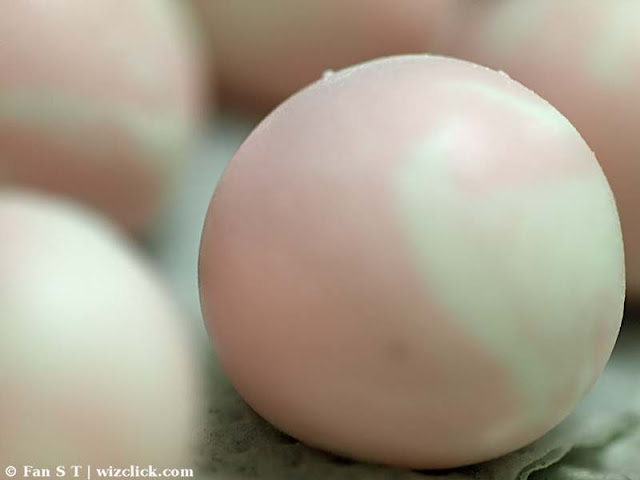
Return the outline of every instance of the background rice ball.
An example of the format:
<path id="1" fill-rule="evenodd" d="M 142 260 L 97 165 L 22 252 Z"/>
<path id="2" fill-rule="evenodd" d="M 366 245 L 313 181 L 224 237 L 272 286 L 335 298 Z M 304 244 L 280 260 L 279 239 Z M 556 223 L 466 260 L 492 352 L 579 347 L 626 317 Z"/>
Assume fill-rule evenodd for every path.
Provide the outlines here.
<path id="1" fill-rule="evenodd" d="M 227 100 L 252 107 L 271 107 L 302 87 L 320 77 L 325 70 L 340 68 L 375 57 L 400 53 L 422 52 L 430 45 L 431 32 L 440 12 L 447 8 L 448 0 L 398 0 L 391 2 L 372 2 L 368 0 L 276 0 L 266 1 L 244 0 L 192 0 L 202 13 L 202 21 L 209 37 L 222 89 Z"/>
<path id="2" fill-rule="evenodd" d="M 48 467 L 60 465 L 90 465 L 94 467 L 127 467 L 131 465 L 183 468 L 191 461 L 191 443 L 200 402 L 196 363 L 182 318 L 158 280 L 128 244 L 108 226 L 74 207 L 45 198 L 12 191 L 3 191 L 0 196 L 0 383 L 3 392 L 0 401 L 0 465 Z"/>
<path id="3" fill-rule="evenodd" d="M 2 43 L 0 50 L 0 183 L 29 186 L 79 199 L 103 211 L 130 229 L 138 230 L 147 226 L 156 214 L 173 176 L 183 160 L 182 155 L 197 123 L 200 97 L 198 53 L 181 11 L 173 0 L 90 1 L 74 0 L 22 1 L 0 0 Z"/>
<path id="4" fill-rule="evenodd" d="M 631 298 L 640 298 L 640 197 L 640 136 L 637 129 L 640 124 L 640 96 L 637 91 L 640 80 L 640 2 L 621 0 L 602 1 L 594 0 L 520 0 L 481 2 L 461 0 L 450 3 L 451 7 L 437 25 L 434 44 L 438 51 L 502 70 L 548 100 L 573 123 L 597 156 L 612 187 L 620 214 L 624 233 L 628 291 Z"/>
<path id="5" fill-rule="evenodd" d="M 256 128 L 233 158 L 214 195 L 203 235 L 200 264 L 203 309 L 220 361 L 239 392 L 257 412 L 285 431 L 308 444 L 358 458 L 418 468 L 443 468 L 484 461 L 516 449 L 542 435 L 566 416 L 596 380 L 609 356 L 620 326 L 624 296 L 624 271 L 620 226 L 611 191 L 595 157 L 570 123 L 544 100 L 504 75 L 457 59 L 409 55 L 370 62 L 329 75 L 286 101 Z"/>

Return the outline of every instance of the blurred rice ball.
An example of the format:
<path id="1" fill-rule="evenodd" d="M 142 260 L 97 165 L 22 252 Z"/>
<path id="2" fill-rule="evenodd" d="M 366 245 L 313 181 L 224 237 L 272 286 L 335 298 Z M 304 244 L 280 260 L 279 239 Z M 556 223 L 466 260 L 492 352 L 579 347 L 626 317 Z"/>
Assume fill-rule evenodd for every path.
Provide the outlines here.
<path id="1" fill-rule="evenodd" d="M 157 214 L 173 177 L 183 160 L 186 147 L 198 124 L 201 84 L 198 47 L 182 8 L 173 0 L 90 1 L 80 0 L 17 1 L 0 0 L 2 42 L 0 50 L 0 184 L 24 185 L 77 198 L 103 211 L 129 229 L 139 231 L 148 226 Z"/>
<path id="2" fill-rule="evenodd" d="M 33 465 L 39 467 L 89 463 L 94 466 L 152 465 L 180 468 L 190 464 L 190 443 L 200 403 L 197 370 L 188 335 L 181 324 L 181 316 L 158 281 L 128 244 L 106 224 L 70 205 L 23 193 L 5 191 L 0 194 L 0 224 L 3 228 L 0 243 L 0 383 L 2 390 L 0 405 L 0 465 Z"/>
<path id="3" fill-rule="evenodd" d="M 637 129 L 640 124 L 640 96 L 637 91 L 640 80 L 640 2 L 624 0 L 601 1 L 597 0 L 522 0 L 479 2 L 460 0 L 454 2 L 438 24 L 434 42 L 439 52 L 470 60 L 505 72 L 547 99 L 573 123 L 597 156 L 613 189 L 621 218 L 625 244 L 628 293 L 632 297 L 640 298 L 640 214 L 640 136 Z"/>
<path id="4" fill-rule="evenodd" d="M 373 2 L 369 0 L 278 0 L 266 1 L 244 0 L 192 0 L 200 10 L 215 58 L 216 68 L 224 94 L 228 100 L 248 106 L 266 108 L 272 107 L 297 90 L 320 77 L 324 70 L 340 68 L 379 56 L 423 51 L 429 46 L 431 30 L 441 11 L 448 7 L 448 0 L 398 0 L 391 2 Z"/>

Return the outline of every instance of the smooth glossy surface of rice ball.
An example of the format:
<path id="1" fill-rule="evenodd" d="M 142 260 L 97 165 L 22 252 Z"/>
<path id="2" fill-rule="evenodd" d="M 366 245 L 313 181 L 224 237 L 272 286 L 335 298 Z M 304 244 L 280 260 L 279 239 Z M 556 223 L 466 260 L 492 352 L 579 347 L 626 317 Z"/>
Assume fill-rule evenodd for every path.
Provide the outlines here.
<path id="1" fill-rule="evenodd" d="M 324 70 L 341 68 L 379 56 L 403 53 L 422 53 L 430 45 L 431 33 L 442 11 L 448 8 L 448 0 L 395 0 L 391 2 L 372 2 L 368 0 L 272 0 L 267 2 L 251 0 L 191 0 L 201 13 L 201 18 L 210 42 L 224 96 L 227 101 L 255 108 L 274 106 L 296 91 L 318 78 Z"/>
<path id="2" fill-rule="evenodd" d="M 183 161 L 183 151 L 197 124 L 200 89 L 198 54 L 174 0 L 134 0 L 125 2 L 70 0 L 24 1 L 0 0 L 2 43 L 0 50 L 0 184 L 23 185 L 76 198 L 105 212 L 129 229 L 139 230 L 149 225 L 156 215 L 174 175 Z"/>
<path id="3" fill-rule="evenodd" d="M 21 470 L 23 465 L 46 468 L 75 465 L 124 468 L 131 465 L 182 468 L 189 466 L 192 454 L 190 445 L 200 406 L 196 364 L 181 316 L 156 277 L 126 242 L 107 225 L 74 207 L 42 197 L 13 191 L 0 193 L 0 382 L 2 390 L 0 401 L 0 466 L 14 465 Z"/>
<path id="4" fill-rule="evenodd" d="M 611 352 L 620 325 L 624 293 L 624 272 L 620 227 L 611 191 L 591 151 L 568 121 L 541 98 L 504 75 L 463 61 L 425 56 L 388 58 L 353 67 L 320 80 L 280 106 L 251 134 L 231 162 L 213 198 L 203 235 L 200 264 L 202 304 L 214 345 L 233 384 L 253 408 L 281 429 L 308 444 L 361 459 L 419 468 L 445 468 L 481 461 L 512 451 L 539 437 L 566 416 L 598 377 Z"/>
<path id="5" fill-rule="evenodd" d="M 640 21 L 640 2 L 621 0 L 602 1 L 594 0 L 518 0 L 483 2 L 461 1 L 451 2 L 451 7 L 437 25 L 434 44 L 439 52 L 466 59 L 504 71 L 549 101 L 573 123 L 598 158 L 611 185 L 619 209 L 624 237 L 628 293 L 631 298 L 640 298 L 640 199 L 640 136 L 637 129 L 640 124 Z"/>

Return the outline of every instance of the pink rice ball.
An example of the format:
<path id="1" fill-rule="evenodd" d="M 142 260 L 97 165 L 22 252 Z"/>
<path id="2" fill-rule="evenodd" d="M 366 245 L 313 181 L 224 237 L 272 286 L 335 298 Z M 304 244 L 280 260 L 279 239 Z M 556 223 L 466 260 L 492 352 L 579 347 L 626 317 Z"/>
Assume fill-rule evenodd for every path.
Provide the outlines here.
<path id="1" fill-rule="evenodd" d="M 192 460 L 191 442 L 200 415 L 201 401 L 198 367 L 183 316 L 156 275 L 130 244 L 110 224 L 74 205 L 31 193 L 4 190 L 0 194 L 0 333 L 0 383 L 2 390 L 0 401 L 0 466 L 17 466 L 21 479 L 25 464 L 40 468 L 53 468 L 74 465 L 123 468 L 131 465 L 179 468 L 188 468 Z M 87 470 L 82 470 L 81 477 L 88 478 Z"/>
<path id="2" fill-rule="evenodd" d="M 89 1 L 79 0 L 15 1 L 3 0 L 0 4 L 0 30 L 2 34 L 0 53 L 0 184 L 21 185 L 76 199 L 102 211 L 128 229 L 138 232 L 149 226 L 158 214 L 173 179 L 183 163 L 185 150 L 195 131 L 199 117 L 200 87 L 198 49 L 177 3 L 172 0 Z"/>
<path id="3" fill-rule="evenodd" d="M 253 131 L 230 163 L 213 197 L 202 240 L 200 267 L 202 305 L 214 346 L 232 383 L 254 409 L 279 428 L 310 445 L 355 458 L 415 468 L 452 468 L 497 457 L 535 440 L 563 419 L 596 381 L 610 355 L 619 330 L 624 300 L 624 270 L 621 232 L 614 199 L 594 155 L 571 124 L 548 103 L 507 76 L 467 62 L 431 56 L 401 56 L 369 62 L 326 76 L 283 103 Z"/>

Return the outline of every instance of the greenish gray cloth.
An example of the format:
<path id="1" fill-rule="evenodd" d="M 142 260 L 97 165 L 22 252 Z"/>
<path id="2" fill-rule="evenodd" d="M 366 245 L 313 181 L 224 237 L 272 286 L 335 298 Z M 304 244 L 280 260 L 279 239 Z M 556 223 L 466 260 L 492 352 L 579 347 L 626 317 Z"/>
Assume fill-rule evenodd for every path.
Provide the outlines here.
<path id="1" fill-rule="evenodd" d="M 427 480 L 431 479 L 470 480 L 640 480 L 640 315 L 627 316 L 614 354 L 605 372 L 594 388 L 572 415 L 541 439 L 528 446 L 501 458 L 478 465 L 448 471 L 428 472 L 409 471 L 354 462 L 312 449 L 279 432 L 255 414 L 234 391 L 211 352 L 200 312 L 197 279 L 198 252 L 204 217 L 216 183 L 229 160 L 254 126 L 251 122 L 226 115 L 218 121 L 217 128 L 198 145 L 188 171 L 163 224 L 154 236 L 151 247 L 181 302 L 192 315 L 194 335 L 201 341 L 202 353 L 207 363 L 207 395 L 208 411 L 205 422 L 197 433 L 198 480 L 242 480 L 247 479 L 280 480 Z"/>

